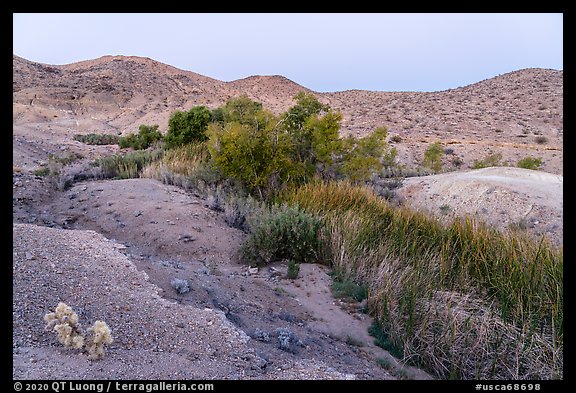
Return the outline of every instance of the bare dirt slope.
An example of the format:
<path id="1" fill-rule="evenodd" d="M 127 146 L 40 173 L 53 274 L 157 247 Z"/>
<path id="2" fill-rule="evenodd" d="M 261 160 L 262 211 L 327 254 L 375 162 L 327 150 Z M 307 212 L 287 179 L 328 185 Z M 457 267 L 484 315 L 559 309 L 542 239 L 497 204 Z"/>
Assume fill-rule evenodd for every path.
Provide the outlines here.
<path id="1" fill-rule="evenodd" d="M 72 359 L 83 359 L 81 354 L 66 355 L 51 333 L 42 332 L 42 316 L 62 300 L 86 312 L 90 318 L 105 319 L 120 336 L 110 351 L 110 359 L 99 362 L 97 368 L 84 359 L 70 370 L 65 367 L 57 374 L 62 378 L 74 378 L 75 373 L 91 378 L 278 378 L 394 379 L 393 371 L 379 367 L 376 358 L 388 358 L 395 363 L 387 352 L 375 346 L 366 330 L 373 320 L 361 311 L 361 305 L 336 301 L 331 295 L 329 269 L 321 266 L 303 266 L 298 280 L 286 279 L 287 265 L 280 261 L 267 268 L 250 270 L 237 262 L 236 253 L 245 233 L 226 225 L 221 214 L 206 207 L 204 200 L 149 178 L 78 183 L 65 192 L 45 197 L 42 203 L 34 203 L 15 210 L 15 222 L 29 220 L 63 230 L 16 225 L 14 231 L 14 328 L 15 377 L 52 378 L 46 363 L 54 356 L 64 365 Z M 171 284 L 174 279 L 187 280 L 191 291 L 180 295 Z M 430 378 L 426 374 L 406 367 L 403 372 L 413 378 Z M 224 320 L 212 328 L 203 314 Z M 30 195 L 21 189 L 35 187 L 24 183 L 17 188 L 17 195 Z M 195 331 L 201 329 L 201 346 L 196 350 Z M 279 329 L 283 329 L 289 339 L 283 348 Z M 166 319 L 165 307 L 177 316 Z M 194 333 L 187 328 L 189 319 L 194 321 Z M 149 288 L 143 296 L 131 293 Z M 193 366 L 186 357 L 193 357 Z"/>
<path id="2" fill-rule="evenodd" d="M 230 379 L 253 378 L 288 379 L 343 379 L 355 376 L 341 374 L 318 359 L 297 360 L 274 365 L 247 344 L 251 339 L 227 319 L 223 311 L 213 308 L 201 308 L 170 301 L 159 295 L 160 289 L 149 282 L 147 274 L 138 270 L 134 264 L 118 250 L 119 245 L 92 231 L 73 231 L 36 226 L 28 224 L 15 224 L 13 229 L 15 238 L 13 272 L 14 286 L 13 379 Z M 84 354 L 63 349 L 56 341 L 53 333 L 43 332 L 42 317 L 61 301 L 73 306 L 86 327 L 98 319 L 106 321 L 113 331 L 114 340 L 105 358 L 99 361 L 89 361 Z M 20 281 L 27 285 L 17 285 Z"/>
<path id="3" fill-rule="evenodd" d="M 514 227 L 526 230 L 538 238 L 544 235 L 556 244 L 563 245 L 563 176 L 539 171 L 507 167 L 491 167 L 482 169 L 411 178 L 405 180 L 398 192 L 405 198 L 408 205 L 425 211 L 438 217 L 471 216 L 504 230 Z"/>

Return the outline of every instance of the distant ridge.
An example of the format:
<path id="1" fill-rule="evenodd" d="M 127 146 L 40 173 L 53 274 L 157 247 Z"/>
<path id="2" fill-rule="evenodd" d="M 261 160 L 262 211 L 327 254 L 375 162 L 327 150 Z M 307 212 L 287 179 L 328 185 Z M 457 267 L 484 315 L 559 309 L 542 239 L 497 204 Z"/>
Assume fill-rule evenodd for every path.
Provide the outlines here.
<path id="1" fill-rule="evenodd" d="M 401 161 L 418 163 L 427 144 L 437 141 L 450 146 L 457 156 L 468 166 L 480 154 L 502 151 L 504 158 L 514 162 L 531 152 L 542 157 L 547 171 L 562 174 L 563 126 L 563 71 L 535 68 L 514 71 L 458 88 L 436 92 L 389 92 L 358 90 L 324 93 L 315 92 L 281 75 L 262 76 L 256 75 L 228 82 L 222 81 L 190 71 L 186 71 L 148 58 L 133 56 L 107 56 L 65 65 L 51 65 L 33 62 L 13 54 L 13 104 L 26 105 L 34 98 L 36 104 L 73 111 L 76 116 L 91 116 L 122 132 L 134 132 L 141 123 L 154 123 L 165 129 L 170 114 L 175 110 L 186 110 L 196 105 L 204 105 L 212 108 L 222 105 L 230 98 L 244 94 L 278 114 L 286 110 L 294 104 L 293 96 L 301 91 L 312 93 L 322 102 L 343 113 L 341 133 L 364 136 L 381 126 L 387 127 L 390 135 L 395 135 L 403 141 L 396 146 Z M 535 142 L 536 135 L 546 139 L 546 143 Z"/>

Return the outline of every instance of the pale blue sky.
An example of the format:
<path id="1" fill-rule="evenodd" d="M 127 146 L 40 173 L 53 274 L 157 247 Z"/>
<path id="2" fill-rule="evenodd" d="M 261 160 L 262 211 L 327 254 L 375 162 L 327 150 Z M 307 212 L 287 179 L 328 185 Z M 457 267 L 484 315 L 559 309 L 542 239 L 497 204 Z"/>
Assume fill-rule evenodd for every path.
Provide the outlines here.
<path id="1" fill-rule="evenodd" d="M 284 13 L 236 14 L 128 14 L 46 14 L 13 14 L 13 53 L 29 60 L 50 64 L 65 64 L 107 55 L 131 55 L 148 57 L 173 66 L 221 80 L 228 81 L 255 75 L 282 75 L 317 92 L 357 89 L 387 91 L 438 91 L 463 86 L 518 69 L 535 67 L 563 69 L 563 13 L 447 14 L 373 14 L 351 13 L 317 14 Z"/>

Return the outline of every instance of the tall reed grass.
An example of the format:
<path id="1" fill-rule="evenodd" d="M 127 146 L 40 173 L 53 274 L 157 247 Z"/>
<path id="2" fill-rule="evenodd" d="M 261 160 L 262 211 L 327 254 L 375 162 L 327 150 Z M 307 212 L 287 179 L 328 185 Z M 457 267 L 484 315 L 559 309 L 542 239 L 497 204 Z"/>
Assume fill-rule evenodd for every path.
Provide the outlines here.
<path id="1" fill-rule="evenodd" d="M 154 149 L 152 150 L 139 150 L 122 155 L 115 155 L 103 157 L 96 160 L 96 164 L 102 169 L 102 176 L 106 178 L 118 178 L 122 179 L 135 178 L 139 177 L 141 171 L 149 164 L 158 160 L 163 156 L 163 149 Z"/>
<path id="2" fill-rule="evenodd" d="M 423 213 L 403 207 L 392 207 L 368 188 L 354 186 L 347 182 L 314 182 L 289 191 L 283 196 L 286 202 L 295 204 L 324 219 L 325 260 L 329 260 L 335 269 L 359 280 L 369 287 L 369 308 L 394 344 L 403 351 L 405 361 L 424 368 L 442 378 L 471 379 L 540 379 L 563 378 L 563 252 L 543 238 L 537 241 L 525 234 L 514 232 L 502 232 L 469 218 L 461 218 L 445 225 Z"/>

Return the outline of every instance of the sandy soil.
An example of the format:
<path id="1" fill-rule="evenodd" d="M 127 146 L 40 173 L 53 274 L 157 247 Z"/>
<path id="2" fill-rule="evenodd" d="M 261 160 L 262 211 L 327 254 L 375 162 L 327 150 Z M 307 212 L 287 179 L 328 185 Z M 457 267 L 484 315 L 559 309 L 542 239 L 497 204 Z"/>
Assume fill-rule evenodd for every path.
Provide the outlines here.
<path id="1" fill-rule="evenodd" d="M 563 176 L 539 171 L 507 167 L 491 167 L 482 169 L 411 178 L 406 179 L 398 192 L 405 198 L 408 205 L 423 210 L 440 218 L 449 218 L 455 215 L 461 216 L 469 215 L 503 230 L 519 226 L 536 237 L 544 236 L 557 245 L 563 245 Z"/>

